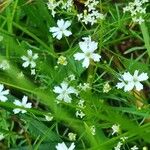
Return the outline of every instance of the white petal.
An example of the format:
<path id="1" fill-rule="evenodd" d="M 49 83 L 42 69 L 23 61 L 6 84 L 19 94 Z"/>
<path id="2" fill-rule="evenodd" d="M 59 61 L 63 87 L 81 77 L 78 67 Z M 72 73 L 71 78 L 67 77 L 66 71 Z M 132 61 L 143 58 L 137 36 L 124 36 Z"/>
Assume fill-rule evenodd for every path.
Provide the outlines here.
<path id="1" fill-rule="evenodd" d="M 1 97 L 0 95 L 0 101 L 5 102 L 9 99 L 7 97 L 2 95 Z"/>
<path id="2" fill-rule="evenodd" d="M 144 81 L 148 79 L 149 78 L 147 74 L 148 73 L 143 73 L 138 76 L 138 81 Z"/>
<path id="3" fill-rule="evenodd" d="M 63 34 L 61 30 L 56 36 L 56 37 L 59 41 L 61 39 Z"/>
<path id="4" fill-rule="evenodd" d="M 125 85 L 125 83 L 123 82 L 119 82 L 119 84 L 118 82 L 116 86 L 118 90 L 119 89 L 120 89 L 124 87 Z"/>
<path id="5" fill-rule="evenodd" d="M 64 28 L 67 29 L 71 24 L 71 22 L 70 21 L 66 21 L 64 24 Z"/>
<path id="6" fill-rule="evenodd" d="M 93 54 L 91 55 L 93 60 L 97 62 L 99 62 L 101 57 L 99 54 Z"/>
<path id="7" fill-rule="evenodd" d="M 34 60 L 38 58 L 38 54 L 34 54 L 33 58 Z"/>
<path id="8" fill-rule="evenodd" d="M 24 56 L 22 56 L 21 59 L 25 61 L 28 61 L 29 60 L 28 57 Z"/>
<path id="9" fill-rule="evenodd" d="M 75 146 L 75 145 L 76 144 L 72 143 L 68 150 L 74 150 Z"/>
<path id="10" fill-rule="evenodd" d="M 33 61 L 31 61 L 30 64 L 31 64 L 31 68 L 35 68 L 36 67 L 36 63 Z"/>
<path id="11" fill-rule="evenodd" d="M 124 81 L 133 81 L 133 77 L 128 71 L 126 74 L 125 72 L 122 76 Z"/>
<path id="12" fill-rule="evenodd" d="M 64 29 L 63 34 L 68 37 L 69 36 L 73 33 L 67 30 L 65 30 Z"/>
<path id="13" fill-rule="evenodd" d="M 87 43 L 83 42 L 79 42 L 79 46 L 81 50 L 85 53 L 88 51 L 87 48 Z"/>
<path id="14" fill-rule="evenodd" d="M 22 65 L 24 68 L 28 67 L 30 63 L 28 62 L 30 61 L 27 61 L 22 64 Z"/>
<path id="15" fill-rule="evenodd" d="M 14 108 L 16 109 L 13 109 L 14 114 L 16 114 L 20 112 L 22 110 L 18 108 Z"/>
<path id="16" fill-rule="evenodd" d="M 59 94 L 56 98 L 58 100 L 63 100 L 64 99 L 64 95 L 63 94 Z"/>
<path id="17" fill-rule="evenodd" d="M 18 100 L 16 100 L 12 103 L 18 106 L 22 106 L 22 103 Z"/>
<path id="18" fill-rule="evenodd" d="M 4 85 L 2 84 L 0 84 L 0 92 L 4 89 Z"/>
<path id="19" fill-rule="evenodd" d="M 55 86 L 53 91 L 56 93 L 62 93 L 62 89 L 58 86 Z"/>
<path id="20" fill-rule="evenodd" d="M 139 82 L 136 82 L 135 85 L 137 91 L 139 91 L 143 89 L 143 85 Z"/>
<path id="21" fill-rule="evenodd" d="M 134 82 L 130 82 L 126 84 L 124 88 L 125 93 L 127 91 L 128 91 L 132 90 L 134 87 Z"/>
<path id="22" fill-rule="evenodd" d="M 50 27 L 49 32 L 59 32 L 61 30 L 57 27 Z"/>
<path id="23" fill-rule="evenodd" d="M 57 21 L 57 24 L 59 28 L 63 28 L 64 24 L 65 23 L 63 19 L 61 19 Z"/>
<path id="24" fill-rule="evenodd" d="M 69 93 L 76 93 L 74 94 L 78 93 L 76 91 L 73 87 L 69 87 L 67 90 L 67 93 L 71 94 Z"/>
<path id="25" fill-rule="evenodd" d="M 89 58 L 85 58 L 83 61 L 82 66 L 86 68 L 88 68 L 88 67 L 90 63 L 90 62 Z"/>
<path id="26" fill-rule="evenodd" d="M 79 60 L 79 61 L 85 58 L 85 54 L 83 53 L 76 53 L 75 55 L 74 53 L 75 60 Z"/>
<path id="27" fill-rule="evenodd" d="M 32 57 L 32 50 L 28 50 L 27 52 L 30 57 Z"/>
<path id="28" fill-rule="evenodd" d="M 61 83 L 62 90 L 66 90 L 68 87 L 68 83 L 64 82 Z"/>
<path id="29" fill-rule="evenodd" d="M 71 103 L 72 98 L 67 94 L 65 94 L 64 97 L 64 101 L 67 103 Z"/>
<path id="30" fill-rule="evenodd" d="M 26 105 L 28 98 L 27 96 L 23 96 L 22 100 L 22 104 L 25 105 Z"/>

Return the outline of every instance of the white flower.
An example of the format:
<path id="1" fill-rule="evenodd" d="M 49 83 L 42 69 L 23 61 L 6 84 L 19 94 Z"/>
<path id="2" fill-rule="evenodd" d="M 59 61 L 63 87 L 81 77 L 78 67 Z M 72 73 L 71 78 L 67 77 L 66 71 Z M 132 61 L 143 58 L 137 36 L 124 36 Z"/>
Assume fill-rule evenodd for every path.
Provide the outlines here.
<path id="1" fill-rule="evenodd" d="M 122 142 L 118 142 L 116 147 L 113 148 L 116 150 L 121 150 L 121 146 L 124 144 Z"/>
<path id="2" fill-rule="evenodd" d="M 47 4 L 48 9 L 51 10 L 53 18 L 54 16 L 55 18 L 56 11 L 55 10 L 60 4 L 60 2 L 56 2 L 53 0 L 49 0 Z"/>
<path id="3" fill-rule="evenodd" d="M 130 91 L 131 90 L 135 87 L 136 90 L 139 91 L 143 89 L 143 85 L 139 82 L 144 81 L 148 79 L 148 77 L 147 73 L 142 73 L 139 75 L 138 76 L 139 71 L 137 70 L 135 70 L 133 77 L 129 72 L 125 72 L 121 77 L 122 78 L 118 80 L 122 81 L 120 82 L 115 86 L 119 89 L 124 88 L 125 93 L 126 91 Z"/>
<path id="4" fill-rule="evenodd" d="M 28 56 L 23 56 L 21 57 L 23 61 L 26 61 L 21 65 L 25 68 L 28 67 L 30 65 L 31 68 L 35 68 L 36 66 L 35 60 L 38 58 L 38 54 L 34 54 L 33 55 L 32 50 L 28 50 L 27 52 Z"/>
<path id="5" fill-rule="evenodd" d="M 93 124 L 90 128 L 91 133 L 92 135 L 96 135 L 96 129 L 94 125 Z"/>
<path id="6" fill-rule="evenodd" d="M 85 115 L 81 110 L 77 110 L 75 114 L 77 118 L 78 117 L 83 118 Z"/>
<path id="7" fill-rule="evenodd" d="M 5 70 L 9 69 L 10 67 L 10 66 L 7 60 L 2 60 L 2 62 L 0 64 L 0 69 Z"/>
<path id="8" fill-rule="evenodd" d="M 88 90 L 89 88 L 90 90 L 90 84 L 89 83 L 85 83 L 81 84 L 81 82 L 78 86 L 78 88 L 84 91 Z"/>
<path id="9" fill-rule="evenodd" d="M 31 75 L 35 75 L 36 74 L 35 69 L 31 69 Z"/>
<path id="10" fill-rule="evenodd" d="M 68 76 L 68 78 L 70 81 L 74 81 L 75 80 L 75 76 L 76 75 L 72 74 Z"/>
<path id="11" fill-rule="evenodd" d="M 78 93 L 76 89 L 75 89 L 71 86 L 69 86 L 67 82 L 63 82 L 59 85 L 61 86 L 55 86 L 53 92 L 54 90 L 54 92 L 59 94 L 57 97 L 58 100 L 62 101 L 63 100 L 67 103 L 71 103 L 72 97 L 71 99 L 70 94 L 74 94 L 78 95 Z"/>
<path id="12" fill-rule="evenodd" d="M 121 139 L 123 143 L 129 138 L 127 137 L 122 137 L 119 139 Z"/>
<path id="13" fill-rule="evenodd" d="M 46 122 L 47 121 L 52 121 L 53 119 L 53 117 L 51 113 L 48 113 L 48 115 L 45 115 Z"/>
<path id="14" fill-rule="evenodd" d="M 32 107 L 32 103 L 27 103 L 28 96 L 27 98 L 27 96 L 23 96 L 22 101 L 21 103 L 19 100 L 15 100 L 13 103 L 17 106 L 23 107 L 26 108 L 31 108 Z M 24 113 L 28 112 L 22 108 L 16 108 L 12 111 L 16 114 L 20 112 L 23 113 Z"/>
<path id="15" fill-rule="evenodd" d="M 67 36 L 67 37 L 71 35 L 72 34 L 70 30 L 69 32 L 67 29 L 71 24 L 71 22 L 69 21 L 65 21 L 62 19 L 61 19 L 57 21 L 57 26 L 59 27 L 50 27 L 49 32 L 52 32 L 53 33 L 53 37 L 56 37 L 59 41 L 61 39 L 63 35 Z"/>
<path id="16" fill-rule="evenodd" d="M 83 100 L 79 100 L 78 105 L 80 108 L 84 108 L 85 106 L 84 105 L 85 101 Z"/>
<path id="17" fill-rule="evenodd" d="M 60 143 L 59 142 L 56 146 L 56 150 L 74 150 L 75 146 L 75 144 L 73 142 L 69 148 L 66 146 L 64 142 Z"/>
<path id="18" fill-rule="evenodd" d="M 113 136 L 115 133 L 119 133 L 120 131 L 120 125 L 118 125 L 114 124 L 112 127 L 113 132 L 112 133 Z"/>
<path id="19" fill-rule="evenodd" d="M 62 56 L 61 55 L 58 59 L 57 64 L 66 65 L 67 65 L 68 61 L 67 63 L 66 57 Z"/>
<path id="20" fill-rule="evenodd" d="M 76 134 L 69 132 L 71 133 L 68 133 L 69 140 L 71 141 L 75 141 L 76 139 Z"/>
<path id="21" fill-rule="evenodd" d="M 0 133 L 0 141 L 4 139 L 5 137 L 3 133 Z"/>
<path id="22" fill-rule="evenodd" d="M 138 150 L 139 149 L 136 145 L 132 147 L 131 150 Z"/>
<path id="23" fill-rule="evenodd" d="M 91 37 L 90 36 L 88 37 L 83 38 L 84 41 L 83 42 L 79 42 L 80 49 L 84 52 L 82 53 L 78 53 L 74 54 L 75 60 L 79 60 L 77 61 L 83 60 L 82 66 L 88 68 L 89 64 L 90 64 L 90 60 L 94 60 L 95 62 L 99 62 L 101 57 L 99 54 L 94 53 L 94 52 L 98 47 L 98 43 L 94 41 L 91 41 Z"/>
<path id="24" fill-rule="evenodd" d="M 0 84 L 0 101 L 5 102 L 9 99 L 5 96 L 9 94 L 9 90 L 4 90 L 4 85 L 2 84 Z"/>

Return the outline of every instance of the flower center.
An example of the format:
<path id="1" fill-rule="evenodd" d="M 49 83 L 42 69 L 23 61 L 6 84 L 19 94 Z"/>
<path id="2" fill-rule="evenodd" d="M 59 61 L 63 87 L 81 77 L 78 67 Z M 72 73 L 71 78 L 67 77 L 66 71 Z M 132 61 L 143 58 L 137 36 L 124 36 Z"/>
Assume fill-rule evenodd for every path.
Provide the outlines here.
<path id="1" fill-rule="evenodd" d="M 91 53 L 89 52 L 88 51 L 85 55 L 90 58 L 91 57 Z"/>

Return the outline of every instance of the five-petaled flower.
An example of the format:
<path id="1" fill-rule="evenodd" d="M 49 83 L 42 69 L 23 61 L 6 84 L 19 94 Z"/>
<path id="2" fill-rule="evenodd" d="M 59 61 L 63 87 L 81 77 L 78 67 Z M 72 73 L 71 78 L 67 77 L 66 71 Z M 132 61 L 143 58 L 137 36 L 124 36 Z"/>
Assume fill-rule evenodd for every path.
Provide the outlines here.
<path id="1" fill-rule="evenodd" d="M 21 57 L 23 61 L 26 61 L 21 65 L 25 68 L 28 67 L 30 65 L 31 68 L 35 68 L 36 66 L 35 60 L 38 58 L 38 54 L 34 54 L 33 55 L 32 50 L 28 50 L 27 52 L 28 56 L 23 56 Z"/>
<path id="2" fill-rule="evenodd" d="M 68 148 L 64 142 L 60 143 L 59 142 L 56 146 L 56 150 L 74 150 L 75 146 L 75 144 L 73 143 L 71 144 L 69 148 Z"/>
<path id="3" fill-rule="evenodd" d="M 91 41 L 91 37 L 90 36 L 88 37 L 84 37 L 83 40 L 85 41 L 79 42 L 79 45 L 80 49 L 84 52 L 82 53 L 78 53 L 74 54 L 75 60 L 79 60 L 77 61 L 83 60 L 82 66 L 86 68 L 88 68 L 89 64 L 90 64 L 90 60 L 94 60 L 95 62 L 99 62 L 101 57 L 99 54 L 94 53 L 94 52 L 98 47 L 98 43 L 94 41 Z"/>
<path id="4" fill-rule="evenodd" d="M 23 96 L 22 101 L 21 103 L 19 100 L 15 100 L 13 103 L 17 106 L 27 108 L 31 108 L 32 107 L 32 103 L 27 103 L 28 97 L 27 96 Z M 22 113 L 26 113 L 27 111 L 25 109 L 21 108 L 16 108 L 12 110 L 14 111 L 13 112 L 16 114 L 20 112 Z"/>
<path id="5" fill-rule="evenodd" d="M 73 33 L 70 31 L 66 29 L 71 25 L 71 22 L 69 21 L 65 21 L 62 19 L 61 19 L 57 21 L 57 26 L 59 27 L 50 27 L 49 32 L 50 32 L 54 33 L 52 34 L 54 38 L 55 36 L 59 41 L 61 39 L 64 34 L 66 37 L 67 37 L 71 35 Z"/>
<path id="6" fill-rule="evenodd" d="M 5 96 L 9 94 L 9 90 L 4 90 L 4 85 L 2 84 L 0 84 L 0 101 L 4 102 L 8 100 L 9 99 Z"/>
<path id="7" fill-rule="evenodd" d="M 78 91 L 74 88 L 71 86 L 69 86 L 67 82 L 63 82 L 59 85 L 61 86 L 55 86 L 53 91 L 55 91 L 53 92 L 60 94 L 57 96 L 57 100 L 61 100 L 59 101 L 63 100 L 67 103 L 71 103 L 72 97 L 71 99 L 70 94 L 74 94 L 78 95 Z"/>
<path id="8" fill-rule="evenodd" d="M 129 72 L 125 72 L 121 77 L 119 80 L 122 82 L 117 83 L 116 87 L 119 89 L 124 88 L 125 93 L 126 91 L 130 91 L 131 90 L 135 87 L 136 90 L 139 91 L 143 89 L 143 85 L 139 82 L 144 81 L 148 79 L 148 77 L 147 73 L 142 73 L 139 75 L 138 76 L 139 71 L 137 70 L 135 70 L 133 77 Z"/>

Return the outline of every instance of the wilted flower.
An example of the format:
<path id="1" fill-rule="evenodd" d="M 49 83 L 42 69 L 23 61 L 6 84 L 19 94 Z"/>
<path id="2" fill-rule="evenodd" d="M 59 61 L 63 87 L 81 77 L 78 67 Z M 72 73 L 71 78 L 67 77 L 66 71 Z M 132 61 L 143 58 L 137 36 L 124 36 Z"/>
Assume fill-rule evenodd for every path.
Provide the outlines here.
<path id="1" fill-rule="evenodd" d="M 68 61 L 67 63 L 66 57 L 62 56 L 61 55 L 58 59 L 57 64 L 66 65 L 67 65 Z"/>
<path id="2" fill-rule="evenodd" d="M 71 141 L 75 141 L 76 139 L 76 134 L 69 132 L 71 133 L 68 133 L 69 140 Z"/>

